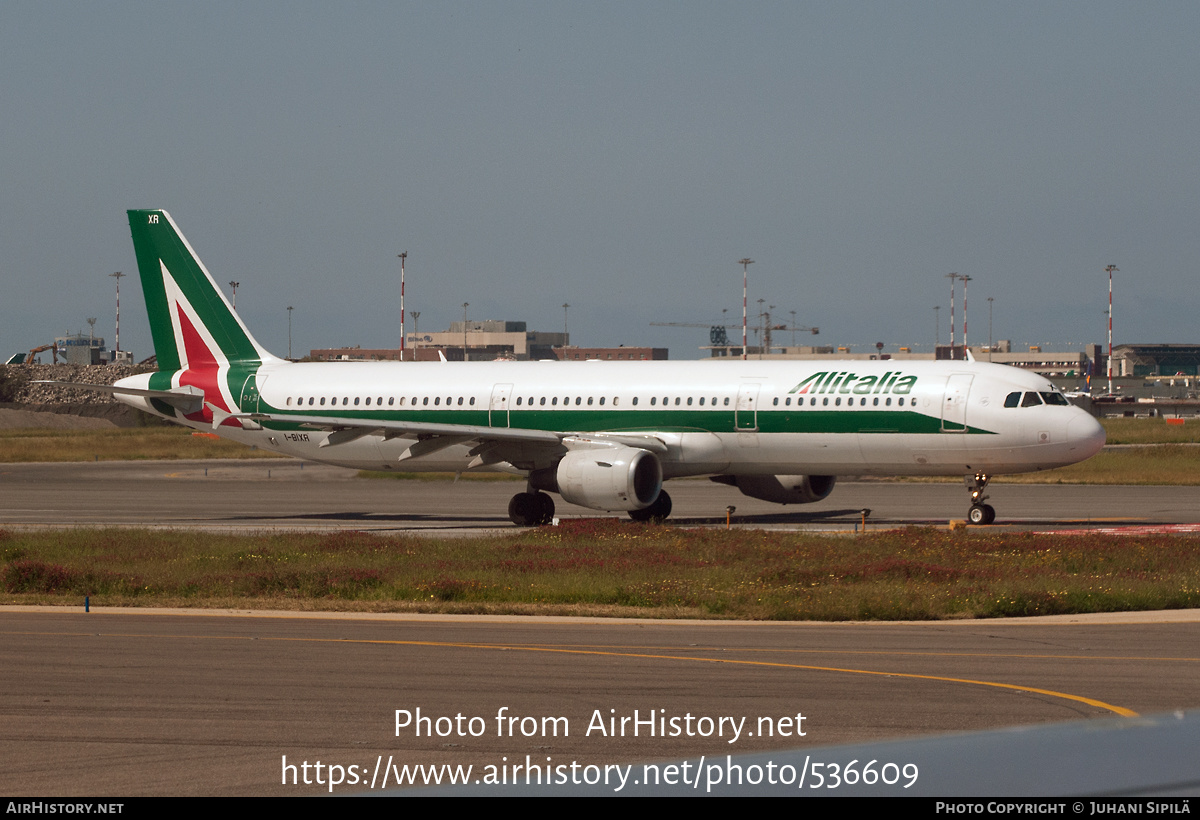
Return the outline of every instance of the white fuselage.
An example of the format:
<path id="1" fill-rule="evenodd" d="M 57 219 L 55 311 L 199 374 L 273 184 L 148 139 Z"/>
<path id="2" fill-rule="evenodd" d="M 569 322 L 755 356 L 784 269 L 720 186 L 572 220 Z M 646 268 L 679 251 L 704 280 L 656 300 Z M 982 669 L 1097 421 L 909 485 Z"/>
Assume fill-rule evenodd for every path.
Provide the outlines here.
<path id="1" fill-rule="evenodd" d="M 382 431 L 338 439 L 334 419 L 418 421 L 485 427 L 652 437 L 666 447 L 658 452 L 664 478 L 694 475 L 954 475 L 1017 473 L 1048 469 L 1085 460 L 1104 446 L 1104 431 L 1088 413 L 1051 397 L 1061 395 L 1045 378 L 1014 368 L 977 362 L 853 361 L 702 361 L 671 362 L 271 363 L 258 367 L 255 389 L 234 397 L 242 413 L 268 413 L 273 421 L 219 426 L 216 432 L 242 442 L 300 458 L 361 469 L 462 471 L 478 456 L 478 435 L 413 455 L 417 435 Z M 562 453 L 541 444 L 508 443 L 504 459 L 481 468 L 524 473 L 547 466 Z M 276 424 L 282 414 L 331 419 L 328 428 Z M 144 397 L 120 396 L 121 400 L 162 416 Z M 122 380 L 128 387 L 146 387 L 148 375 Z M 212 429 L 207 423 L 168 416 L 197 428 Z M 1026 398 L 1011 407 L 1013 393 Z"/>

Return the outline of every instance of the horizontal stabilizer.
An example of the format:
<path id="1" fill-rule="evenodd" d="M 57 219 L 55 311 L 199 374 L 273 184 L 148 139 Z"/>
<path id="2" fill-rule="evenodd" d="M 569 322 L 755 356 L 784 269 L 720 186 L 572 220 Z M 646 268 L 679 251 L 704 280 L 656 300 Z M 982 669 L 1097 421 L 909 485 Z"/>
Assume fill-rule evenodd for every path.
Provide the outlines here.
<path id="1" fill-rule="evenodd" d="M 204 391 L 191 385 L 184 385 L 171 390 L 158 390 L 85 383 L 78 383 L 41 380 L 33 383 L 49 384 L 66 387 L 85 389 L 121 395 L 131 395 L 160 400 L 187 414 L 200 411 L 204 404 Z"/>

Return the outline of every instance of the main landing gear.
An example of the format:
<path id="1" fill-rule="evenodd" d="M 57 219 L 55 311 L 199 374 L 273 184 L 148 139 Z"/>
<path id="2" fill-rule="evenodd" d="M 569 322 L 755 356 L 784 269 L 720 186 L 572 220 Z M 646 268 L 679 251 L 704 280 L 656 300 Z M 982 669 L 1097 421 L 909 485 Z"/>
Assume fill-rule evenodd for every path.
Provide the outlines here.
<path id="1" fill-rule="evenodd" d="M 528 492 L 515 494 L 510 501 L 508 509 L 510 519 L 516 526 L 541 526 L 549 524 L 554 519 L 555 507 L 552 497 L 546 493 L 538 491 Z M 655 501 L 646 508 L 630 511 L 628 516 L 637 522 L 661 521 L 669 516 L 672 509 L 672 501 L 667 492 L 661 490 Z"/>
<path id="2" fill-rule="evenodd" d="M 995 510 L 991 505 L 983 503 L 989 497 L 983 494 L 990 479 L 989 475 L 982 473 L 977 473 L 973 476 L 965 476 L 965 483 L 970 491 L 972 505 L 968 512 L 968 519 L 971 524 L 982 525 L 988 525 L 993 523 L 995 519 Z"/>
<path id="3" fill-rule="evenodd" d="M 668 517 L 672 509 L 672 502 L 668 493 L 661 489 L 656 499 L 648 506 L 642 509 L 629 511 L 630 519 L 641 522 L 660 522 Z"/>
<path id="4" fill-rule="evenodd" d="M 516 526 L 540 526 L 548 524 L 553 520 L 555 509 L 554 502 L 550 495 L 542 492 L 525 492 L 514 495 L 510 501 L 508 509 L 510 519 Z"/>

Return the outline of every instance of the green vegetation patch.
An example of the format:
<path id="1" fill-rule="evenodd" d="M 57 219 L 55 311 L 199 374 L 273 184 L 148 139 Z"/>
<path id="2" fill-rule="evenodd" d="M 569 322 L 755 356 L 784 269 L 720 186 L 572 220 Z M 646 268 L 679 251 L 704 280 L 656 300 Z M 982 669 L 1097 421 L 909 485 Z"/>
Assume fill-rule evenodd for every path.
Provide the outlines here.
<path id="1" fill-rule="evenodd" d="M 1084 462 L 1048 471 L 996 477 L 996 481 L 1002 483 L 1043 484 L 1049 483 L 1123 485 L 1160 485 L 1191 486 L 1200 485 L 1200 447 L 1184 444 L 1165 444 L 1106 449 Z"/>
<path id="2" fill-rule="evenodd" d="M 1108 444 L 1117 445 L 1130 444 L 1134 445 L 1200 443 L 1200 419 L 1167 419 L 1160 417 L 1152 418 L 1109 418 L 1101 419 L 1101 423 L 1105 430 Z"/>
<path id="3" fill-rule="evenodd" d="M 15 429 L 0 430 L 0 463 L 134 460 L 244 458 L 264 457 L 277 458 L 277 454 L 255 449 L 233 441 L 213 438 L 207 435 L 193 435 L 196 431 L 179 426 L 102 430 Z"/>
<path id="4" fill-rule="evenodd" d="M 691 530 L 602 519 L 581 519 L 550 527 L 479 539 L 384 537 L 355 532 L 324 534 L 295 533 L 243 536 L 136 530 L 0 531 L 0 603 L 49 603 L 79 605 L 86 594 L 94 606 L 119 605 L 593 615 L 787 620 L 920 619 L 970 618 L 1196 607 L 1200 602 L 1200 537 L 1047 535 L 910 528 L 851 537 L 749 530 Z"/>

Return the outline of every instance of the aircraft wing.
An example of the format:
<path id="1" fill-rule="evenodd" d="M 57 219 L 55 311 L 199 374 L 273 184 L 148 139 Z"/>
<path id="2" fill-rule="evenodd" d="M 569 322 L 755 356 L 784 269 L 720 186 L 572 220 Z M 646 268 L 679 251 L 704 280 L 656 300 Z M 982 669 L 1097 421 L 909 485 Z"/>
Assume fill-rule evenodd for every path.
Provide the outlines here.
<path id="1" fill-rule="evenodd" d="M 252 424 L 266 422 L 297 424 L 305 427 L 329 431 L 331 435 L 322 446 L 334 446 L 368 435 L 382 435 L 386 437 L 437 437 L 446 439 L 446 445 L 466 441 L 523 443 L 528 444 L 559 445 L 569 449 L 623 445 L 665 454 L 668 448 L 660 439 L 650 434 L 606 432 L 552 431 L 532 429 L 339 417 L 263 413 L 229 414 L 210 404 L 215 430 L 228 417 Z"/>

